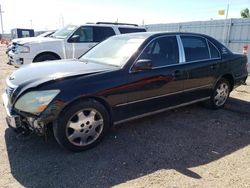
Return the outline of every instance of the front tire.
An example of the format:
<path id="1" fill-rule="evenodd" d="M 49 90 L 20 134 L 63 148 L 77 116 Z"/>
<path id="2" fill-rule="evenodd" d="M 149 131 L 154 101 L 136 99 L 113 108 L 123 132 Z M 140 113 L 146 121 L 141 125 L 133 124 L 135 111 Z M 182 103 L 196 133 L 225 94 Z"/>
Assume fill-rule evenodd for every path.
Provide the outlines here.
<path id="1" fill-rule="evenodd" d="M 231 85 L 230 85 L 229 81 L 223 78 L 219 80 L 215 86 L 210 99 L 208 102 L 208 106 L 213 109 L 219 109 L 223 107 L 226 103 L 229 97 L 231 89 Z"/>
<path id="2" fill-rule="evenodd" d="M 85 101 L 81 101 L 73 104 L 66 108 L 60 115 L 57 121 L 53 126 L 54 135 L 58 143 L 65 148 L 75 152 L 83 151 L 91 148 L 97 145 L 105 135 L 107 133 L 110 123 L 109 119 L 109 115 L 103 105 L 96 101 L 92 100 Z"/>
<path id="3" fill-rule="evenodd" d="M 48 54 L 50 53 L 46 54 L 43 54 L 39 56 L 34 59 L 33 63 L 42 62 L 46 61 L 59 60 L 59 58 L 52 54 Z"/>

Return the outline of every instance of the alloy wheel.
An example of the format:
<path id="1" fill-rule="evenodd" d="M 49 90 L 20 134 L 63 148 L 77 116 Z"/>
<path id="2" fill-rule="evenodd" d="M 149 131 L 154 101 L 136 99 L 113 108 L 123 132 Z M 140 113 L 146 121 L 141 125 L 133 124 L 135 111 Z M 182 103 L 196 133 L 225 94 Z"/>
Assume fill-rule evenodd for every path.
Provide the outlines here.
<path id="1" fill-rule="evenodd" d="M 226 101 L 229 95 L 229 87 L 227 83 L 223 82 L 220 84 L 219 84 L 215 92 L 214 103 L 215 101 L 216 106 L 219 106 L 217 107 L 224 105 L 224 104 Z"/>
<path id="2" fill-rule="evenodd" d="M 97 110 L 90 108 L 86 109 L 82 109 L 82 110 L 75 113 L 70 119 L 67 124 L 66 130 L 66 134 L 68 139 L 73 145 L 80 146 L 85 146 L 90 144 L 97 140 L 101 133 L 102 133 L 104 125 L 104 121 L 102 115 Z"/>

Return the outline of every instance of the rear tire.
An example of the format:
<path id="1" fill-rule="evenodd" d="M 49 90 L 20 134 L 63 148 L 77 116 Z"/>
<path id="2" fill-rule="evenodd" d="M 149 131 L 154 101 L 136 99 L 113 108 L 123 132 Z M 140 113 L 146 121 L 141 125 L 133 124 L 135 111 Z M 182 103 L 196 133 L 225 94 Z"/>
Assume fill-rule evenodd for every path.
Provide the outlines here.
<path id="1" fill-rule="evenodd" d="M 215 86 L 210 98 L 208 102 L 207 100 L 206 106 L 213 109 L 218 109 L 223 108 L 227 101 L 229 97 L 231 89 L 231 85 L 230 85 L 229 81 L 224 78 L 221 78 L 217 83 Z"/>
<path id="2" fill-rule="evenodd" d="M 59 60 L 59 58 L 52 54 L 51 54 L 47 53 L 49 54 L 44 54 L 39 56 L 34 59 L 33 63 L 41 62 L 45 61 L 58 60 Z"/>
<path id="3" fill-rule="evenodd" d="M 74 103 L 65 109 L 59 116 L 57 122 L 53 125 L 53 129 L 54 135 L 58 143 L 63 147 L 67 149 L 72 151 L 77 152 L 83 151 L 94 147 L 100 142 L 107 132 L 110 126 L 110 120 L 109 115 L 104 106 L 98 102 L 94 100 L 85 100 L 87 101 L 82 101 Z"/>

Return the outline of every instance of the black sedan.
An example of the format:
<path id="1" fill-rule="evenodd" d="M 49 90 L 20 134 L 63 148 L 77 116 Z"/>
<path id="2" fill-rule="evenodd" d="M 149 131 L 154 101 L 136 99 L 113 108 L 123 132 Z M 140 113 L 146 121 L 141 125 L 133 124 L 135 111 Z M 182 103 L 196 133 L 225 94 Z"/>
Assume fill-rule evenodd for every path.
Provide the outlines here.
<path id="1" fill-rule="evenodd" d="M 18 131 L 33 131 L 40 135 L 46 134 L 48 126 L 52 126 L 55 137 L 61 146 L 74 151 L 81 151 L 95 146 L 103 137 L 112 125 L 186 105 L 204 101 L 210 107 L 216 109 L 223 107 L 227 100 L 231 91 L 236 87 L 245 82 L 248 74 L 247 69 L 247 56 L 234 54 L 216 40 L 206 35 L 190 33 L 135 33 L 112 37 L 99 44 L 78 59 L 57 61 L 27 65 L 11 74 L 7 79 L 7 89 L 3 96 L 4 104 L 8 115 L 7 119 L 8 125 Z"/>

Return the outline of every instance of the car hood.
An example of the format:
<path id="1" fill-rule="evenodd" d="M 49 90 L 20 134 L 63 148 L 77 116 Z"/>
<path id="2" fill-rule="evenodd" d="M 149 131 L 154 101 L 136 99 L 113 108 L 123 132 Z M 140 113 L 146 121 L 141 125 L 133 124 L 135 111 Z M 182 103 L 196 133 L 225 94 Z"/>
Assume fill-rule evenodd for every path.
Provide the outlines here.
<path id="1" fill-rule="evenodd" d="M 42 38 L 44 37 L 40 37 L 38 36 L 36 37 L 32 37 L 18 38 L 12 40 L 11 42 L 14 43 L 20 43 L 18 44 L 22 43 L 25 43 L 34 41 L 38 41 Z"/>
<path id="2" fill-rule="evenodd" d="M 27 37 L 25 38 L 17 38 L 12 40 L 12 43 L 21 43 L 19 42 L 27 41 L 34 40 L 35 37 Z"/>
<path id="3" fill-rule="evenodd" d="M 15 42 L 21 45 L 23 45 L 29 43 L 29 44 L 32 43 L 53 42 L 58 41 L 62 41 L 65 39 L 59 39 L 48 37 L 30 37 L 26 38 L 16 39 L 12 40 L 12 42 Z"/>
<path id="4" fill-rule="evenodd" d="M 17 88 L 19 95 L 25 90 L 32 87 L 35 87 L 43 83 L 54 80 L 74 76 L 80 76 L 92 74 L 101 72 L 110 71 L 118 69 L 117 67 L 103 64 L 89 62 L 85 63 L 78 60 L 60 60 L 56 61 L 49 61 L 26 65 L 23 66 L 11 74 L 7 79 L 7 84 L 11 87 Z"/>

